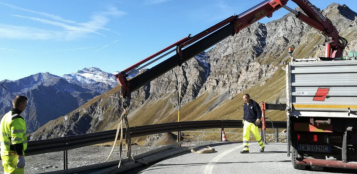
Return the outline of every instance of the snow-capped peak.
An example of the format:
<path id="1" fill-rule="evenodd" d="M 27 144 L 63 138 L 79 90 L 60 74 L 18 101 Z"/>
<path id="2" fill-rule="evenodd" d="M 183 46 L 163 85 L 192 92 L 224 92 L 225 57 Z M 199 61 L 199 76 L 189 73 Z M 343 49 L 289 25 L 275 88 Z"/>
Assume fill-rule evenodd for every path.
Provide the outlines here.
<path id="1" fill-rule="evenodd" d="M 96 83 L 103 83 L 113 87 L 117 85 L 114 75 L 107 73 L 103 71 L 98 68 L 94 67 L 89 67 L 91 68 L 85 68 L 81 70 L 80 70 L 76 73 L 69 74 L 65 74 L 63 77 L 65 79 L 70 83 L 80 84 L 84 85 L 88 85 Z"/>
<path id="2" fill-rule="evenodd" d="M 91 67 L 89 68 L 85 68 L 82 70 L 80 70 L 76 73 L 87 73 L 85 72 L 90 73 L 97 73 L 104 72 L 100 69 L 95 67 Z"/>

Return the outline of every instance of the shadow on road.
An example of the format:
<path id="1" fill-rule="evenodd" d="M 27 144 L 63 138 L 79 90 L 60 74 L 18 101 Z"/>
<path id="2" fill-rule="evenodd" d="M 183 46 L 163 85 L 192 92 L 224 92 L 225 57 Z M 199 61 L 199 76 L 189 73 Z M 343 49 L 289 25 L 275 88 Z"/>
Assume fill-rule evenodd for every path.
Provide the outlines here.
<path id="1" fill-rule="evenodd" d="M 187 167 L 194 166 L 205 166 L 210 164 L 211 165 L 226 165 L 237 164 L 242 163 L 240 164 L 249 163 L 255 163 L 259 164 L 264 163 L 269 163 L 286 162 L 290 162 L 290 160 L 283 160 L 279 161 L 263 161 L 245 162 L 216 162 L 198 163 L 180 164 L 154 164 L 149 168 L 145 170 L 148 171 L 160 169 L 170 168 L 174 166 L 183 166 Z"/>
<path id="2" fill-rule="evenodd" d="M 191 166 L 205 166 L 209 164 L 212 165 L 226 165 L 250 163 L 255 163 L 258 165 L 262 163 L 289 163 L 292 161 L 288 160 L 282 160 L 278 161 L 265 161 L 245 162 L 220 162 L 204 163 L 200 163 L 180 164 L 154 164 L 149 167 L 151 168 L 148 168 L 149 166 L 140 169 L 133 173 L 139 173 L 144 170 L 147 171 L 153 171 L 161 169 L 165 169 L 169 170 L 171 167 L 176 166 L 190 167 Z M 309 168 L 308 166 L 306 170 L 300 170 L 303 171 L 309 171 L 312 173 L 326 172 L 327 173 L 356 173 L 357 171 L 355 170 L 340 169 L 330 168 L 325 168 L 321 171 L 317 171 L 311 170 L 310 166 Z M 131 173 L 133 172 L 132 170 Z"/>
<path id="3" fill-rule="evenodd" d="M 332 168 L 322 168 L 324 169 L 319 171 L 319 170 L 316 171 L 312 170 L 310 166 L 307 166 L 306 170 L 303 171 L 307 171 L 316 172 L 333 173 L 343 173 L 356 174 L 357 172 L 357 170 L 346 169 Z"/>
<path id="4" fill-rule="evenodd" d="M 252 154 L 270 154 L 283 153 L 287 153 L 287 151 L 265 151 L 263 152 L 252 152 L 246 153 L 247 155 Z M 241 154 L 244 155 L 246 154 Z"/>

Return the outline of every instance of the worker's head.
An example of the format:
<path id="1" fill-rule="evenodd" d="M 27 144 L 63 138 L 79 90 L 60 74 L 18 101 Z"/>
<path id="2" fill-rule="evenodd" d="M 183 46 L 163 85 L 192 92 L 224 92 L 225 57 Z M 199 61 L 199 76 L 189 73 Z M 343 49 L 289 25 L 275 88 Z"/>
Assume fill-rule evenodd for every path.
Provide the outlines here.
<path id="1" fill-rule="evenodd" d="M 246 103 L 250 103 L 250 95 L 248 94 L 244 94 L 243 97 L 244 102 Z"/>
<path id="2" fill-rule="evenodd" d="M 16 96 L 13 100 L 13 108 L 17 109 L 21 111 L 24 111 L 26 109 L 27 105 L 27 101 L 28 101 L 27 97 L 23 96 Z"/>

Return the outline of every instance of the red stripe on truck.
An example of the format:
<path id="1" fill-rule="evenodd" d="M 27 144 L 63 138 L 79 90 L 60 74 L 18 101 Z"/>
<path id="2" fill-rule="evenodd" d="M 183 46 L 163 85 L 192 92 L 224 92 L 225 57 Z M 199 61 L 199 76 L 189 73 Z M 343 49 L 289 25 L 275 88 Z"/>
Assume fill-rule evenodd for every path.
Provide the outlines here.
<path id="1" fill-rule="evenodd" d="M 325 101 L 325 100 L 330 89 L 331 88 L 318 88 L 318 89 L 313 99 L 315 101 Z"/>
<path id="2" fill-rule="evenodd" d="M 312 125 L 308 123 L 294 123 L 294 131 L 298 131 L 311 132 L 317 132 L 332 133 L 333 131 L 333 125 L 331 124 L 321 124 L 317 126 Z"/>

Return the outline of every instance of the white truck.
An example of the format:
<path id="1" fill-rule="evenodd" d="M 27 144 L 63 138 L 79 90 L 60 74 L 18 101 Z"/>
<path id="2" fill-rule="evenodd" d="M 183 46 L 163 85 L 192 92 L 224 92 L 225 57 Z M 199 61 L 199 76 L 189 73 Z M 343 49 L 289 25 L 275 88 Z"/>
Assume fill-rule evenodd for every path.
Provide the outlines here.
<path id="1" fill-rule="evenodd" d="M 287 108 L 288 142 L 288 156 L 291 151 L 292 162 L 294 168 L 303 169 L 307 166 L 329 167 L 340 168 L 357 169 L 357 71 L 357 60 L 335 60 L 333 61 L 326 61 L 292 62 L 287 65 L 286 72 Z"/>

